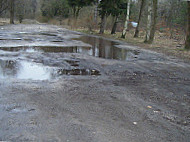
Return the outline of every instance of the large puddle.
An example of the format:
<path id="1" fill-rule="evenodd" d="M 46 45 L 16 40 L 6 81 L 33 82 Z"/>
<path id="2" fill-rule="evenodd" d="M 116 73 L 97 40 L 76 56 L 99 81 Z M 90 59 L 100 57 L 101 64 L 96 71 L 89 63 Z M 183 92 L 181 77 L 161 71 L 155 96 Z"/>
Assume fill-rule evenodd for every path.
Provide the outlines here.
<path id="1" fill-rule="evenodd" d="M 9 78 L 27 79 L 36 80 L 46 80 L 51 79 L 51 70 L 50 70 L 46 67 L 43 66 L 43 65 L 31 62 L 21 61 L 7 60 L 0 60 L 0 78 L 6 79 Z"/>
<path id="2" fill-rule="evenodd" d="M 0 60 L 0 78 L 3 79 L 13 78 L 29 80 L 48 80 L 53 79 L 60 76 L 65 75 L 100 75 L 100 73 L 98 70 L 92 69 L 76 69 L 78 68 L 68 69 L 56 68 L 44 66 L 43 64 L 25 61 L 4 60 L 3 60 Z M 74 63 L 73 67 L 75 65 Z"/>
<path id="3" fill-rule="evenodd" d="M 129 60 L 137 58 L 140 53 L 139 51 L 135 50 L 126 49 L 117 47 L 118 43 L 113 41 L 107 40 L 101 38 L 95 37 L 86 36 L 83 36 L 74 40 L 79 40 L 92 46 L 90 47 L 82 47 L 78 46 L 70 47 L 61 47 L 57 46 L 51 47 L 52 46 L 44 47 L 46 46 L 37 47 L 39 46 L 33 47 L 12 47 L 6 48 L 0 47 L 0 50 L 9 51 L 25 51 L 29 49 L 33 49 L 40 52 L 50 52 L 57 53 L 61 52 L 70 53 L 78 53 L 85 54 L 97 57 L 108 59 L 125 60 Z M 63 41 L 57 40 L 53 41 L 54 42 L 61 42 Z"/>
<path id="4" fill-rule="evenodd" d="M 89 44 L 93 47 L 89 48 L 85 48 L 78 52 L 80 52 L 85 53 L 92 56 L 108 59 L 125 60 L 133 59 L 138 57 L 139 53 L 140 52 L 136 50 L 132 50 L 124 48 L 119 48 L 116 46 L 120 44 L 119 43 L 101 38 L 88 36 L 83 36 L 75 40 L 79 40 Z"/>
<path id="5" fill-rule="evenodd" d="M 108 59 L 124 60 L 128 60 L 138 58 L 139 52 L 135 50 L 132 50 L 120 48 L 117 47 L 118 43 L 113 41 L 107 40 L 101 38 L 88 36 L 83 36 L 79 38 L 73 40 L 77 40 L 81 41 L 90 45 L 88 48 L 88 46 L 84 47 L 85 46 L 65 47 L 55 46 L 53 47 L 49 46 L 48 48 L 47 46 L 41 47 L 43 46 L 37 47 L 39 46 L 33 47 L 0 47 L 0 51 L 1 55 L 9 59 L 10 55 L 10 53 L 17 52 L 22 54 L 17 55 L 20 56 L 23 54 L 31 52 L 35 54 L 34 52 L 57 53 L 79 53 L 93 56 Z M 17 59 L 13 60 L 8 60 L 4 58 L 0 58 L 0 78 L 16 78 L 20 79 L 43 80 L 47 80 L 63 75 L 99 75 L 101 74 L 98 70 L 85 68 L 79 68 L 80 63 L 76 61 L 66 60 L 64 61 L 68 63 L 69 63 L 72 68 L 68 69 L 64 68 L 49 67 L 42 64 L 33 62 L 33 61 L 18 60 L 18 56 Z M 55 38 L 55 40 L 51 42 L 58 42 L 62 42 L 63 41 L 57 40 Z M 3 54 L 7 52 L 7 55 Z M 55 36 L 53 35 L 48 35 L 51 36 Z"/>

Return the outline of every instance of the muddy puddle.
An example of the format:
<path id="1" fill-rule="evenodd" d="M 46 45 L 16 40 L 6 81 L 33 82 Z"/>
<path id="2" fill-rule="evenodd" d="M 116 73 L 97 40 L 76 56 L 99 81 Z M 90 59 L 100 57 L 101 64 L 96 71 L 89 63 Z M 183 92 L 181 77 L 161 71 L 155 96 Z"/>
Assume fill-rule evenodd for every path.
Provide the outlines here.
<path id="1" fill-rule="evenodd" d="M 93 70 L 87 69 L 74 69 L 70 70 L 64 69 L 60 69 L 56 72 L 60 75 L 101 75 L 99 71 L 97 70 L 91 69 Z"/>
<path id="2" fill-rule="evenodd" d="M 52 67 L 45 65 L 42 63 L 35 63 L 34 61 L 30 61 L 30 56 L 34 56 L 36 54 L 33 52 L 44 53 L 79 53 L 97 57 L 102 58 L 109 59 L 124 60 L 124 61 L 138 58 L 139 52 L 135 50 L 124 49 L 117 47 L 118 43 L 113 41 L 107 40 L 101 38 L 88 36 L 82 36 L 76 39 L 73 39 L 73 41 L 81 41 L 89 45 L 89 46 L 75 46 L 63 47 L 65 46 L 35 46 L 29 47 L 25 46 L 15 47 L 0 47 L 1 58 L 0 59 L 0 78 L 15 78 L 19 79 L 42 80 L 47 80 L 55 78 L 64 75 L 102 75 L 97 69 L 80 68 L 80 61 L 67 60 L 66 58 L 64 62 L 69 64 L 70 68 L 61 68 L 57 66 Z M 58 43 L 62 42 L 62 40 L 55 38 L 52 42 Z M 18 60 L 22 55 L 27 54 L 26 59 Z M 20 53 L 15 55 L 20 56 L 15 58 L 11 53 L 15 53 L 16 52 Z M 41 34 L 48 36 L 55 36 L 57 35 L 51 34 Z M 16 59 L 7 60 L 11 57 Z M 44 58 L 48 58 L 44 55 L 43 53 Z"/>
<path id="3" fill-rule="evenodd" d="M 40 52 L 50 52 L 57 53 L 61 52 L 70 53 L 79 53 L 97 57 L 108 59 L 125 60 L 132 60 L 138 58 L 138 56 L 140 53 L 139 51 L 135 50 L 126 49 L 122 48 L 119 48 L 116 46 L 120 44 L 118 43 L 113 41 L 107 40 L 101 38 L 95 37 L 85 36 L 83 36 L 81 37 L 73 40 L 76 40 L 81 41 L 90 45 L 89 47 L 87 46 L 71 46 L 67 47 L 55 46 L 48 46 L 24 47 L 9 47 L 3 48 L 5 47 L 0 47 L 0 50 L 9 51 L 25 51 L 29 49 L 29 48 Z M 64 40 L 54 40 L 51 42 L 57 43 L 64 42 Z"/>
<path id="4" fill-rule="evenodd" d="M 14 78 L 28 80 L 47 80 L 54 79 L 60 76 L 67 75 L 100 75 L 100 73 L 98 70 L 92 69 L 81 69 L 77 68 L 69 69 L 57 68 L 53 67 L 45 66 L 43 64 L 25 61 L 7 60 L 1 60 L 0 58 L 0 78 L 3 79 Z M 66 60 L 66 62 L 68 62 L 73 66 L 79 65 L 75 63 L 76 62 L 70 60 Z"/>
<path id="5" fill-rule="evenodd" d="M 120 48 L 116 46 L 121 44 L 118 44 L 120 43 L 114 41 L 108 40 L 102 38 L 96 37 L 86 36 L 82 36 L 81 38 L 75 39 L 91 45 L 93 47 L 89 48 L 82 49 L 82 51 L 80 52 L 87 53 L 89 55 L 102 58 L 109 59 L 124 60 L 128 60 L 132 59 L 137 58 L 140 53 L 140 52 L 136 50 L 132 50 L 124 48 Z"/>
<path id="6" fill-rule="evenodd" d="M 0 60 L 0 78 L 6 79 L 9 78 L 27 79 L 36 80 L 44 80 L 51 79 L 51 71 L 47 68 L 40 64 L 35 63 L 31 62 L 23 61 L 5 60 Z"/>

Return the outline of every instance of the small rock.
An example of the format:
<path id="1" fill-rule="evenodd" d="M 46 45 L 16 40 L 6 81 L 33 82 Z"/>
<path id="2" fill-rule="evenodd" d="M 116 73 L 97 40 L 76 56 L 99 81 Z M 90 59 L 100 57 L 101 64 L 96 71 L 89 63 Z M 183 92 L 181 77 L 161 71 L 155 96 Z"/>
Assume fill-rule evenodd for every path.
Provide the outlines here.
<path id="1" fill-rule="evenodd" d="M 182 45 L 178 45 L 175 47 L 182 47 Z"/>
<path id="2" fill-rule="evenodd" d="M 155 113 L 159 113 L 159 111 L 152 111 Z"/>
<path id="3" fill-rule="evenodd" d="M 35 109 L 30 109 L 27 111 L 35 111 Z"/>
<path id="4" fill-rule="evenodd" d="M 134 125 L 137 125 L 137 122 L 133 122 Z"/>

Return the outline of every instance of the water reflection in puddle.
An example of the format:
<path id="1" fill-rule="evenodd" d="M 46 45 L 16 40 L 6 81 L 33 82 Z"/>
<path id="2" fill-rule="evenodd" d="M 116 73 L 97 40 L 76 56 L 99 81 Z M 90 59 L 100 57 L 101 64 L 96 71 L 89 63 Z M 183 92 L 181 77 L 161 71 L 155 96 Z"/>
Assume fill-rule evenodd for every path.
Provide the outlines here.
<path id="1" fill-rule="evenodd" d="M 35 51 L 36 52 L 42 53 L 40 52 L 49 53 L 79 53 L 93 56 L 107 59 L 128 60 L 134 59 L 138 57 L 140 53 L 138 52 L 139 51 L 120 48 L 117 47 L 118 43 L 113 41 L 102 39 L 102 38 L 86 36 L 82 36 L 74 41 L 78 40 L 91 45 L 92 46 L 83 47 L 79 46 L 71 47 L 62 47 L 58 46 L 50 47 L 52 46 L 46 47 L 42 46 L 30 47 L 0 47 L 0 53 L 2 52 L 3 55 L 7 53 L 8 55 L 4 57 L 9 57 L 10 55 L 8 53 L 13 52 L 19 52 L 18 56 L 20 56 L 26 53 L 27 53 L 27 58 L 35 55 Z M 64 75 L 100 75 L 100 72 L 98 70 L 85 68 L 79 68 L 81 67 L 79 61 L 71 60 L 66 60 L 65 58 L 65 63 L 70 65 L 69 68 L 49 67 L 39 63 L 25 61 L 11 60 L 6 60 L 3 58 L 1 59 L 0 60 L 0 78 L 16 78 L 20 79 L 41 80 L 47 80 L 55 78 Z M 55 40 L 51 41 L 60 44 L 61 41 L 55 37 Z M 53 34 L 50 35 L 45 33 L 44 35 L 51 36 L 57 36 Z"/>
<path id="2" fill-rule="evenodd" d="M 138 54 L 139 56 L 139 51 L 126 49 L 124 48 L 118 48 L 117 46 L 119 43 L 101 38 L 97 37 L 85 36 L 83 36 L 75 40 L 77 40 L 83 41 L 83 42 L 91 45 L 93 47 L 89 49 L 88 49 L 87 53 L 90 55 L 97 57 L 99 57 L 107 59 L 127 60 L 130 59 L 137 58 Z M 87 49 L 82 49 L 85 50 Z"/>
<path id="3" fill-rule="evenodd" d="M 132 50 L 123 48 L 119 48 L 117 47 L 118 43 L 113 41 L 107 40 L 101 38 L 95 37 L 86 36 L 83 36 L 75 40 L 83 41 L 83 42 L 91 45 L 91 47 L 82 47 L 78 46 L 70 47 L 61 47 L 57 46 L 55 47 L 47 46 L 49 47 L 42 46 L 38 47 L 14 47 L 6 48 L 0 47 L 0 50 L 9 51 L 15 51 L 13 52 L 22 51 L 26 51 L 31 52 L 38 51 L 36 52 L 61 53 L 63 52 L 68 53 L 79 53 L 93 56 L 107 59 L 126 60 L 128 60 L 138 58 L 138 56 L 140 53 L 140 52 L 136 50 Z M 55 41 L 52 42 L 60 42 L 59 40 Z"/>
<path id="4" fill-rule="evenodd" d="M 46 80 L 50 79 L 51 75 L 51 71 L 46 67 L 43 66 L 43 65 L 31 62 L 21 61 L 20 62 L 8 60 L 0 60 L 0 78 L 9 78 L 11 77 L 21 79 L 41 80 Z"/>
<path id="5" fill-rule="evenodd" d="M 5 60 L 1 60 L 0 58 L 0 78 L 5 79 L 9 78 L 13 78 L 29 80 L 48 80 L 53 79 L 60 76 L 65 75 L 100 75 L 100 73 L 98 70 L 92 69 L 77 69 L 79 68 L 71 69 L 65 69 L 49 67 L 39 64 L 33 62 L 21 61 Z M 78 62 L 67 60 L 65 61 L 68 62 L 72 65 L 70 66 L 74 66 L 78 67 L 77 64 Z"/>
<path id="6" fill-rule="evenodd" d="M 28 62 L 22 62 L 24 61 L 20 62 L 21 66 L 20 71 L 17 76 L 18 79 L 25 79 L 40 80 L 45 80 L 50 79 L 50 75 L 51 75 L 50 71 L 46 68 L 39 64 L 36 64 Z"/>

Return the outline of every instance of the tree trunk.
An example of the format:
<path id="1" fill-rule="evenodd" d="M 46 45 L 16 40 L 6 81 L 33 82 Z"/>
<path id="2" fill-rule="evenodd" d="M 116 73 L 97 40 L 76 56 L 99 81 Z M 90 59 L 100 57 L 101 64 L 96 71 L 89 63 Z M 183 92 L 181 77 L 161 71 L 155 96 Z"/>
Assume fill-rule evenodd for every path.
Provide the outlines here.
<path id="1" fill-rule="evenodd" d="M 188 20 L 187 29 L 186 36 L 185 49 L 190 49 L 190 3 L 188 0 L 187 4 L 188 2 Z"/>
<path id="2" fill-rule="evenodd" d="M 100 32 L 98 33 L 103 34 L 106 26 L 106 14 L 104 14 L 106 13 L 102 14 L 101 19 Z"/>
<path id="3" fill-rule="evenodd" d="M 167 27 L 168 25 L 170 32 L 170 39 L 174 38 L 173 37 L 173 21 L 172 23 L 173 19 L 173 15 L 174 15 L 173 11 L 174 13 L 175 3 L 171 1 L 170 3 L 170 7 L 169 14 L 168 21 L 167 25 L 168 23 Z"/>
<path id="4" fill-rule="evenodd" d="M 115 34 L 116 32 L 118 20 L 118 16 L 116 16 L 115 19 L 112 29 L 111 34 Z"/>
<path id="5" fill-rule="evenodd" d="M 98 24 L 97 23 L 98 12 L 98 8 L 99 0 L 96 0 L 95 4 L 94 15 L 94 23 Z"/>
<path id="6" fill-rule="evenodd" d="M 10 24 L 14 24 L 14 4 L 15 0 L 10 0 Z"/>
<path id="7" fill-rule="evenodd" d="M 73 17 L 76 18 L 76 7 L 74 5 L 73 10 Z"/>
<path id="8" fill-rule="evenodd" d="M 145 41 L 143 42 L 147 43 L 148 43 L 148 42 L 150 39 L 151 23 L 152 23 L 152 1 L 150 0 L 148 0 L 148 14 L 147 23 L 146 34 Z"/>
<path id="9" fill-rule="evenodd" d="M 158 6 L 157 8 L 158 4 L 158 0 L 153 0 L 153 19 L 151 29 L 150 35 L 150 39 L 149 39 L 148 43 L 152 43 L 154 39 L 156 28 L 157 12 Z"/>
<path id="10" fill-rule="evenodd" d="M 79 13 L 81 9 L 79 6 L 76 11 L 76 15 L 75 18 L 78 19 L 79 15 Z"/>
<path id="11" fill-rule="evenodd" d="M 129 17 L 130 11 L 130 6 L 131 0 L 128 0 L 127 7 L 127 13 L 124 27 L 121 38 L 125 38 L 127 30 L 128 30 Z"/>
<path id="12" fill-rule="evenodd" d="M 135 38 L 139 36 L 139 29 L 141 21 L 142 13 L 144 7 L 145 1 L 146 0 L 142 0 L 141 3 L 140 11 L 138 20 L 138 24 L 136 28 L 135 35 L 134 36 Z"/>

